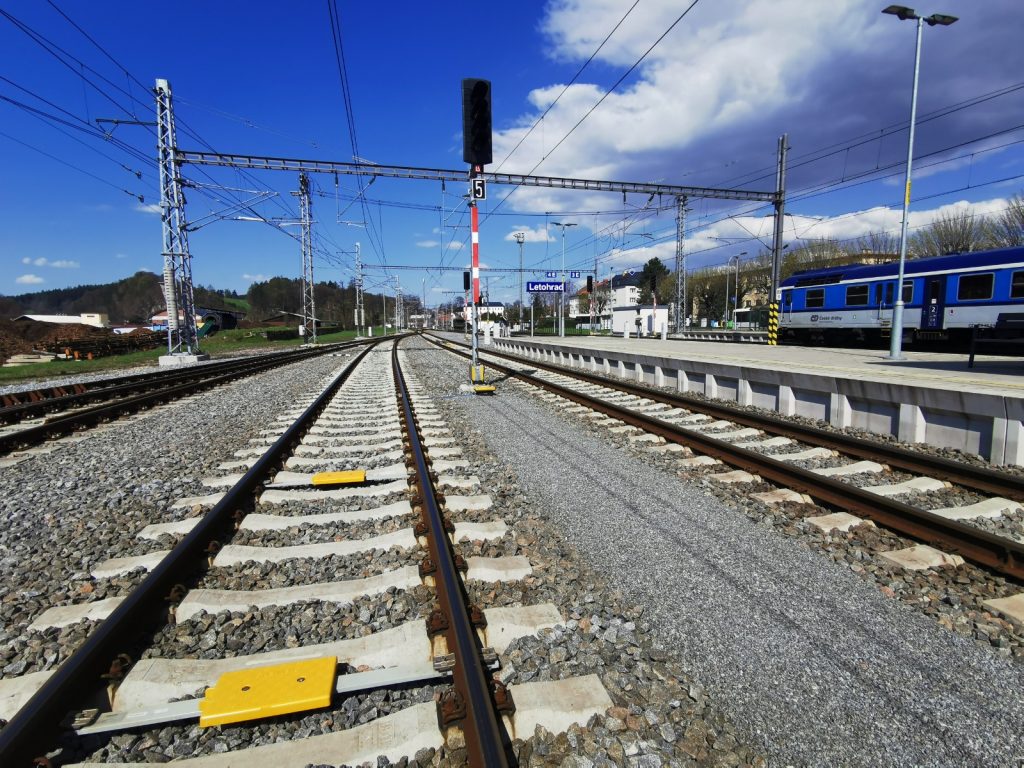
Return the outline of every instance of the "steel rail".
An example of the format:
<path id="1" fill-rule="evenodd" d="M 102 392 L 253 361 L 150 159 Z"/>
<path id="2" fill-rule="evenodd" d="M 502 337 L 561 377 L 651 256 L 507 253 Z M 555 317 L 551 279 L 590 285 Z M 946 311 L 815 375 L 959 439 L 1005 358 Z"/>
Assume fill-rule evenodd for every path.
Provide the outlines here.
<path id="1" fill-rule="evenodd" d="M 508 764 L 502 737 L 503 729 L 498 720 L 478 639 L 467 609 L 467 600 L 438 503 L 432 477 L 418 430 L 410 398 L 398 359 L 396 343 L 392 353 L 392 365 L 399 394 L 402 415 L 408 434 L 416 469 L 417 482 L 428 528 L 428 544 L 431 557 L 436 568 L 435 577 L 440 605 L 448 620 L 447 638 L 450 652 L 454 652 L 453 685 L 466 707 L 466 716 L 462 721 L 468 755 L 469 764 L 478 768 L 500 768 Z"/>
<path id="2" fill-rule="evenodd" d="M 878 495 L 841 481 L 825 477 L 752 450 L 740 448 L 730 443 L 651 417 L 490 361 L 491 366 L 513 377 L 537 386 L 678 444 L 689 447 L 782 486 L 800 491 L 828 505 L 844 509 L 873 520 L 892 530 L 927 544 L 936 545 L 960 555 L 966 559 L 1024 582 L 1024 544 L 986 532 L 978 528 L 944 518 L 931 512 Z M 464 357 L 470 356 L 460 350 L 450 350 Z"/>
<path id="3" fill-rule="evenodd" d="M 114 402 L 80 410 L 48 420 L 41 424 L 0 435 L 0 455 L 37 444 L 57 435 L 67 434 L 100 422 L 117 418 L 126 413 L 165 401 L 214 387 L 242 377 L 340 349 L 344 349 L 366 343 L 361 341 L 337 346 L 325 346 L 293 353 L 271 359 L 260 358 L 250 362 L 248 366 L 234 369 L 229 372 L 207 378 L 193 379 L 185 383 L 169 386 L 139 395 L 119 399 Z"/>
<path id="4" fill-rule="evenodd" d="M 773 434 L 813 443 L 851 456 L 883 462 L 893 467 L 914 473 L 925 474 L 983 493 L 1001 496 L 1024 502 L 1024 478 L 989 468 L 965 464 L 941 457 L 924 454 L 900 447 L 793 422 L 774 416 L 758 414 L 725 405 L 691 399 L 621 381 L 615 381 L 595 374 L 532 360 L 526 361 L 514 355 L 490 350 L 486 353 L 526 364 L 533 367 L 568 376 L 668 405 L 706 414 L 715 418 L 725 419 Z"/>
<path id="5" fill-rule="evenodd" d="M 20 710 L 0 732 L 0 764 L 6 768 L 28 768 L 59 736 L 58 722 L 95 692 L 116 656 L 137 646 L 143 634 L 158 630 L 167 613 L 167 598 L 176 584 L 190 582 L 206 568 L 209 543 L 224 539 L 233 529 L 236 512 L 247 513 L 260 486 L 299 442 L 304 434 L 367 353 L 383 339 L 368 344 L 334 379 L 316 399 L 225 495 L 117 607 Z"/>
<path id="6" fill-rule="evenodd" d="M 123 395 L 142 392 L 160 387 L 174 381 L 182 382 L 210 376 L 216 373 L 247 367 L 263 359 L 283 358 L 295 354 L 291 352 L 283 352 L 257 358 L 251 357 L 217 361 L 199 366 L 189 366 L 185 369 L 167 370 L 91 382 L 80 391 L 43 396 L 0 408 L 0 424 L 13 423 L 20 419 L 29 418 L 105 400 L 110 400 Z M 55 392 L 61 388 L 48 388 L 16 394 L 42 394 L 46 392 Z"/>

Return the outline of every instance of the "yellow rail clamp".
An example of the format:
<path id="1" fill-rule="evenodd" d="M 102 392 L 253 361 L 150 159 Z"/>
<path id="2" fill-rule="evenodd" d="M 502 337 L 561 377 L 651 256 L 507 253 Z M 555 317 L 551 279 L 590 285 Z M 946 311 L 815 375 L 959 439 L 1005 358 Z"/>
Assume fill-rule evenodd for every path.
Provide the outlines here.
<path id="1" fill-rule="evenodd" d="M 320 658 L 227 672 L 222 675 L 213 687 L 209 688 L 200 702 L 200 728 L 241 722 L 322 708 L 330 705 L 337 672 L 337 657 Z"/>
<path id="2" fill-rule="evenodd" d="M 476 394 L 492 394 L 496 391 L 496 387 L 492 385 L 477 385 L 472 388 Z"/>
<path id="3" fill-rule="evenodd" d="M 328 486 L 352 484 L 360 484 L 366 481 L 366 470 L 349 470 L 345 471 L 323 472 L 312 475 L 312 485 L 317 486 Z"/>
<path id="4" fill-rule="evenodd" d="M 485 373 L 483 365 L 470 366 L 470 368 L 471 378 L 471 382 L 485 382 Z"/>

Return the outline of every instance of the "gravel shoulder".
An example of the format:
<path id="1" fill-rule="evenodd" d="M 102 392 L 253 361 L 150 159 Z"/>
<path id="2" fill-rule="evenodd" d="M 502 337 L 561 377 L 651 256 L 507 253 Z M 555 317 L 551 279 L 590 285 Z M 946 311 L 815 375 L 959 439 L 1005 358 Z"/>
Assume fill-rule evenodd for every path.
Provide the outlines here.
<path id="1" fill-rule="evenodd" d="M 454 401 L 472 423 L 488 425 L 481 435 L 489 450 L 514 471 L 525 492 L 543 501 L 547 517 L 610 583 L 647 611 L 664 640 L 753 744 L 764 749 L 771 765 L 1016 765 L 1024 751 L 1019 725 L 1024 715 L 1024 670 L 887 598 L 850 572 L 743 515 L 676 477 L 590 436 L 589 432 L 525 395 L 522 385 L 503 382 L 495 398 L 459 398 Z"/>

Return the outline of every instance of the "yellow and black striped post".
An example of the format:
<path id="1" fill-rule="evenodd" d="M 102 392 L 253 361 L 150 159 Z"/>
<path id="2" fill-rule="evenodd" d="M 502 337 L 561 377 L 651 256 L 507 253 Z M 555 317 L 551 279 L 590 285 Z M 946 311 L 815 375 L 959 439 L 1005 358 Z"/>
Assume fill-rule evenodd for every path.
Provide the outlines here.
<path id="1" fill-rule="evenodd" d="M 778 304 L 773 302 L 769 305 L 768 326 L 768 345 L 778 345 L 778 331 L 779 321 Z"/>

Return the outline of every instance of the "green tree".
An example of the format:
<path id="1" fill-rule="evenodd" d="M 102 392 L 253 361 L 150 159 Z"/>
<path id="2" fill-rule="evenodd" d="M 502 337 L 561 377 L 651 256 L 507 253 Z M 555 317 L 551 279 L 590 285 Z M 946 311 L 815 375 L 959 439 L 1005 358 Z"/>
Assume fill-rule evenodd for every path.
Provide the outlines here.
<path id="1" fill-rule="evenodd" d="M 640 297 L 640 304 L 652 304 L 654 296 L 651 289 L 652 284 L 656 286 L 660 286 L 661 281 L 670 274 L 668 268 L 661 262 L 659 258 L 655 257 L 647 262 L 641 271 L 639 291 Z M 661 303 L 667 303 L 668 297 L 662 297 Z"/>

